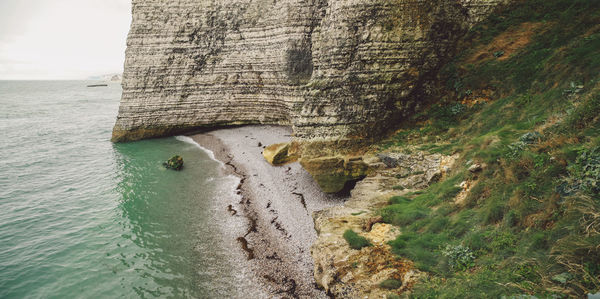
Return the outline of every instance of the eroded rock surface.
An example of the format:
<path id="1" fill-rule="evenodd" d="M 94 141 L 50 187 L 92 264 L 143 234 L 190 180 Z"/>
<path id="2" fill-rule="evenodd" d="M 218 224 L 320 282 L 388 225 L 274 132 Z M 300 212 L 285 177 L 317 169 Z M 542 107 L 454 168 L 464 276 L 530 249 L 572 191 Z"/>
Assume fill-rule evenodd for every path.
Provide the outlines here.
<path id="1" fill-rule="evenodd" d="M 124 141 L 166 135 L 196 128 L 255 123 L 292 124 L 298 141 L 329 141 L 369 139 L 385 131 L 390 120 L 418 102 L 412 95 L 422 88 L 422 79 L 437 68 L 445 57 L 451 54 L 455 42 L 461 34 L 505 0 L 410 0 L 280 0 L 133 0 L 133 21 L 129 35 L 123 82 L 123 95 L 118 118 L 114 129 L 113 140 Z"/>
<path id="2" fill-rule="evenodd" d="M 427 187 L 431 183 L 433 178 L 443 179 L 453 166 L 457 157 L 419 152 L 412 154 L 389 152 L 377 157 L 363 157 L 372 171 L 368 177 L 358 183 L 351 193 L 351 198 L 341 207 L 336 207 L 313 213 L 315 224 L 319 237 L 310 250 L 315 263 L 315 282 L 336 298 L 383 298 L 392 293 L 401 294 L 411 287 L 421 274 L 415 269 L 410 261 L 399 259 L 392 252 L 387 242 L 396 238 L 401 231 L 388 224 L 381 223 L 376 211 L 387 204 L 390 196 L 401 195 Z M 374 245 L 360 250 L 352 250 L 342 235 L 349 228 L 368 239 Z M 402 287 L 392 291 L 381 287 L 380 283 L 389 279 L 402 281 Z M 417 170 L 402 176 L 395 176 L 404 169 L 412 169 Z M 394 157 L 395 163 L 390 164 L 385 157 Z M 401 185 L 407 189 L 399 190 L 393 187 Z"/>
<path id="3" fill-rule="evenodd" d="M 263 152 L 263 157 L 271 164 L 275 166 L 279 166 L 288 163 L 297 161 L 297 157 L 291 150 L 291 143 L 286 143 L 274 144 L 266 147 Z"/>
<path id="4" fill-rule="evenodd" d="M 445 59 L 453 54 L 456 42 L 463 33 L 507 0 L 200 0 L 133 0 L 133 20 L 128 38 L 123 84 L 123 93 L 118 116 L 113 132 L 113 141 L 127 141 L 176 134 L 197 129 L 230 125 L 257 124 L 284 124 L 293 126 L 299 156 L 313 158 L 361 155 L 361 149 L 390 129 L 397 120 L 418 108 L 420 99 L 429 92 L 428 83 Z M 332 169 L 333 174 L 346 170 Z"/>
<path id="5" fill-rule="evenodd" d="M 352 187 L 348 185 L 365 177 L 368 170 L 368 166 L 362 159 L 362 157 L 345 157 L 335 156 L 333 157 L 327 157 L 309 158 L 305 157 L 300 160 L 300 164 L 311 174 L 322 190 L 327 193 L 336 193 Z"/>

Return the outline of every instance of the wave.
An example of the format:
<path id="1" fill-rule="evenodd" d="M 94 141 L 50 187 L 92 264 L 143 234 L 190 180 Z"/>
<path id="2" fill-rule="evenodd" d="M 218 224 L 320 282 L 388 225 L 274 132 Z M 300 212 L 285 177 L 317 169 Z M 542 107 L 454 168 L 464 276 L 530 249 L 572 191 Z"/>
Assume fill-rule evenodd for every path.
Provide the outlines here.
<path id="1" fill-rule="evenodd" d="M 204 147 L 203 147 L 195 141 L 191 137 L 185 136 L 176 136 L 175 138 L 178 140 L 195 146 L 207 153 L 210 158 L 215 161 L 216 161 L 223 167 L 225 166 L 224 162 L 221 161 L 216 158 L 214 152 Z"/>
<path id="2" fill-rule="evenodd" d="M 202 146 L 196 142 L 193 138 L 186 136 L 176 136 L 175 138 L 179 141 L 193 145 L 207 153 L 208 156 L 213 160 L 218 162 L 221 168 L 225 168 L 225 163 L 222 161 L 216 158 L 214 152 Z M 233 180 L 229 183 L 225 183 L 228 188 L 232 186 L 234 187 L 231 190 L 232 195 L 235 198 L 242 198 L 237 192 L 237 186 L 241 183 L 241 178 L 233 174 L 229 174 L 223 178 Z"/>

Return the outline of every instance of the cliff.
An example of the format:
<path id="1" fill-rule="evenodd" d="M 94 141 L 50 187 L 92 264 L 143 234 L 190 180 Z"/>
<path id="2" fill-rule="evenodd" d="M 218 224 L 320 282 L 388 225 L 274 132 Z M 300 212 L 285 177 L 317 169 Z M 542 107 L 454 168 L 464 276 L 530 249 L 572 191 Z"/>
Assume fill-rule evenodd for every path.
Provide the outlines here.
<path id="1" fill-rule="evenodd" d="M 395 0 L 342 1 L 338 0 L 294 0 L 272 1 L 263 0 L 201 1 L 133 0 L 133 21 L 128 38 L 121 105 L 113 133 L 113 141 L 117 142 L 164 136 L 209 127 L 250 124 L 284 124 L 293 126 L 297 149 L 306 161 L 314 157 L 355 154 L 365 145 L 373 142 L 392 128 L 394 123 L 418 107 L 422 94 L 428 92 L 428 81 L 453 52 L 458 38 L 504 0 L 419 1 Z M 328 189 L 339 191 L 344 186 L 345 176 Z"/>
<path id="2" fill-rule="evenodd" d="M 252 123 L 292 124 L 298 139 L 305 140 L 321 139 L 328 140 L 375 136 L 388 127 L 387 123 L 407 106 L 416 105 L 408 100 L 425 75 L 439 67 L 441 60 L 452 53 L 452 46 L 461 33 L 493 8 L 500 0 L 424 1 L 323 1 L 293 1 L 240 0 L 232 1 L 188 1 L 133 0 L 133 21 L 128 39 L 123 87 L 124 91 L 118 118 L 114 130 L 113 141 L 125 141 L 167 135 L 179 131 L 199 128 Z"/>
<path id="3" fill-rule="evenodd" d="M 600 294 L 600 121 L 600 1 L 578 0 L 529 0 L 516 2 L 495 12 L 486 20 L 472 29 L 459 41 L 456 54 L 441 69 L 430 87 L 433 92 L 426 107 L 405 119 L 396 133 L 375 145 L 362 157 L 371 170 L 368 177 L 357 184 L 345 206 L 313 214 L 319 237 L 312 248 L 316 282 L 338 298 L 484 298 L 597 298 Z M 372 245 L 356 247 L 357 239 Z"/>

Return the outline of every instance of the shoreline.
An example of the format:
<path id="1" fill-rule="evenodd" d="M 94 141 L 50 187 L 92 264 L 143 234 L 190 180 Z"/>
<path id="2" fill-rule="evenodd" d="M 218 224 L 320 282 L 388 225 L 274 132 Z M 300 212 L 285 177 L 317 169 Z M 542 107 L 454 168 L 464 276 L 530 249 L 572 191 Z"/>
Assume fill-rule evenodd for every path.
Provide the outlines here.
<path id="1" fill-rule="evenodd" d="M 236 239 L 247 258 L 247 264 L 260 282 L 268 293 L 277 298 L 327 298 L 327 294 L 322 290 L 317 288 L 314 277 L 314 263 L 310 253 L 310 248 L 317 238 L 312 216 L 313 212 L 343 204 L 346 198 L 321 192 L 315 181 L 297 162 L 278 167 L 270 165 L 262 156 L 262 151 L 266 145 L 290 141 L 291 137 L 291 128 L 282 126 L 246 126 L 233 128 L 220 129 L 188 136 L 201 146 L 211 151 L 216 159 L 224 163 L 227 173 L 241 178 L 235 192 L 242 198 L 238 203 L 223 203 L 223 209 L 227 210 L 232 217 L 240 217 L 246 226 L 246 231 Z"/>

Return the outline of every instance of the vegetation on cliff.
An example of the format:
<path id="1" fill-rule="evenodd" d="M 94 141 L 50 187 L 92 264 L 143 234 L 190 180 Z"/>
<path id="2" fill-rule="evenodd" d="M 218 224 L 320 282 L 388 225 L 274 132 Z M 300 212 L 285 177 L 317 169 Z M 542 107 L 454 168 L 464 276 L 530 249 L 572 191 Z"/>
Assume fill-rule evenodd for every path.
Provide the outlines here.
<path id="1" fill-rule="evenodd" d="M 352 249 L 359 250 L 363 248 L 371 245 L 369 241 L 364 237 L 357 234 L 357 233 L 350 229 L 349 229 L 344 232 L 343 236 L 344 238 Z"/>
<path id="2" fill-rule="evenodd" d="M 389 204 L 380 211 L 384 221 L 401 227 L 402 234 L 391 243 L 396 254 L 413 260 L 418 268 L 431 274 L 416 286 L 411 295 L 418 298 L 475 298 L 520 295 L 580 297 L 600 290 L 600 1 L 578 0 L 531 0 L 521 1 L 497 14 L 472 30 L 462 41 L 460 53 L 441 70 L 438 80 L 437 94 L 442 96 L 431 100 L 428 108 L 406 121 L 401 130 L 380 145 L 384 148 L 410 149 L 416 146 L 421 150 L 460 155 L 459 162 L 446 179 L 422 191 L 390 199 Z"/>

